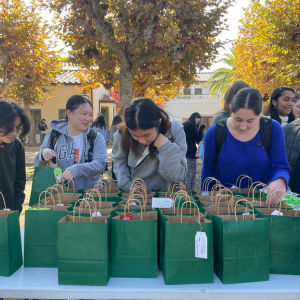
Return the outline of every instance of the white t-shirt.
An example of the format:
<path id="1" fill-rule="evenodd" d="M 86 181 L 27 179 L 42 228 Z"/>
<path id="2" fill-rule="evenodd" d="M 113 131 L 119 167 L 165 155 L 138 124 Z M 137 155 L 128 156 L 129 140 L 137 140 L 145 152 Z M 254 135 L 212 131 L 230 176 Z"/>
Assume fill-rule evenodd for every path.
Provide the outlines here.
<path id="1" fill-rule="evenodd" d="M 76 161 L 76 157 L 75 157 L 78 152 L 78 158 L 77 163 L 80 163 L 83 150 L 83 133 L 80 134 L 76 136 L 72 136 L 70 133 L 69 135 L 73 138 L 74 142 L 74 161 Z"/>
<path id="2" fill-rule="evenodd" d="M 286 117 L 279 116 L 281 120 L 281 126 L 283 127 L 288 124 L 288 116 Z"/>

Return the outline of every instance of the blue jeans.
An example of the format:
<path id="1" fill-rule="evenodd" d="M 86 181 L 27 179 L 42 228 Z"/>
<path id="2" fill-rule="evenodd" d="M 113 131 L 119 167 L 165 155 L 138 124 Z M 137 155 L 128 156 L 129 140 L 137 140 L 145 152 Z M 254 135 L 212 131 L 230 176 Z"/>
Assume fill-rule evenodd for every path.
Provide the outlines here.
<path id="1" fill-rule="evenodd" d="M 42 131 L 40 131 L 40 144 L 42 145 L 46 134 L 42 134 Z"/>

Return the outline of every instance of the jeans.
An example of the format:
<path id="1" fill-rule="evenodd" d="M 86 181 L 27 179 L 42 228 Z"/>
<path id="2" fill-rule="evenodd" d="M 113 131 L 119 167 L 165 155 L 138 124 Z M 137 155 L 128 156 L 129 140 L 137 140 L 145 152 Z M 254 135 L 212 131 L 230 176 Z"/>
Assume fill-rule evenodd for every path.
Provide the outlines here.
<path id="1" fill-rule="evenodd" d="M 40 144 L 42 145 L 46 134 L 42 134 L 41 130 L 40 132 Z"/>

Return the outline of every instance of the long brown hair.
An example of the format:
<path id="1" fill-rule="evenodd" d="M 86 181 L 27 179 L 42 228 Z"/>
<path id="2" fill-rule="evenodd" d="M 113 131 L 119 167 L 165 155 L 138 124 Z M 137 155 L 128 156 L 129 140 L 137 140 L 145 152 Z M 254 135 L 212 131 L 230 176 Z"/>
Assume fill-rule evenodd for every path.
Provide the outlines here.
<path id="1" fill-rule="evenodd" d="M 243 81 L 239 80 L 232 83 L 231 83 L 226 92 L 224 98 L 224 102 L 223 109 L 218 113 L 230 113 L 230 105 L 234 97 L 237 93 L 239 91 L 244 88 L 249 88 L 250 86 L 246 83 Z"/>
<path id="2" fill-rule="evenodd" d="M 158 132 L 164 135 L 171 132 L 171 121 L 167 113 L 156 105 L 150 98 L 141 97 L 132 101 L 129 105 L 124 112 L 124 121 L 123 125 L 120 129 L 122 135 L 122 139 L 121 143 L 123 148 L 127 155 L 128 155 L 131 150 L 135 157 L 139 157 L 141 154 L 140 143 L 133 138 L 129 130 L 135 130 L 140 129 L 145 130 L 150 129 L 154 127 L 157 128 Z M 154 145 L 153 141 L 149 146 L 149 154 L 151 158 L 157 157 L 157 149 Z M 160 125 L 159 122 L 160 118 L 161 120 Z"/>

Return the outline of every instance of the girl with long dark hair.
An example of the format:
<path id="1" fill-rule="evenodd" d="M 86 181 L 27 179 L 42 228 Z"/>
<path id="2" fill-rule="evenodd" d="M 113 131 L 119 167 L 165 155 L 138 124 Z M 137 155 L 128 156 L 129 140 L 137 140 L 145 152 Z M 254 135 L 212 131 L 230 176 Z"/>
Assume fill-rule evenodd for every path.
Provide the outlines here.
<path id="1" fill-rule="evenodd" d="M 295 98 L 295 93 L 293 89 L 284 87 L 281 87 L 274 90 L 271 95 L 269 105 L 266 110 L 265 113 L 266 116 L 269 116 L 274 120 L 278 121 L 281 125 L 283 127 L 289 123 L 293 122 L 295 119 L 295 117 L 293 113 L 293 109 Z"/>
<path id="2" fill-rule="evenodd" d="M 105 141 L 106 145 L 108 145 L 109 141 L 109 136 L 108 132 L 106 128 L 106 124 L 104 116 L 98 116 L 95 120 L 91 126 L 94 129 L 102 135 Z"/>
<path id="3" fill-rule="evenodd" d="M 62 176 L 66 181 L 74 180 L 75 188 L 86 190 L 93 187 L 105 169 L 107 161 L 107 153 L 104 138 L 89 126 L 91 124 L 93 116 L 92 105 L 90 101 L 79 95 L 74 95 L 69 98 L 66 105 L 66 114 L 65 119 L 59 120 L 53 120 L 50 122 L 51 130 L 47 133 L 39 152 L 34 158 L 34 165 L 42 167 L 46 167 L 49 161 L 56 157 L 58 158 L 61 169 L 65 169 Z"/>
<path id="4" fill-rule="evenodd" d="M 30 122 L 23 108 L 16 103 L 9 100 L 5 99 L 0 101 L 0 167 L 1 171 L 0 182 L 0 190 L 3 194 L 6 202 L 6 207 L 11 210 L 17 210 L 21 213 L 23 204 L 25 197 L 25 193 L 24 193 L 26 181 L 25 156 L 25 149 L 17 137 L 18 133 L 20 140 L 27 135 L 30 129 Z M 0 196 L 0 209 L 4 209 L 4 205 Z"/>
<path id="5" fill-rule="evenodd" d="M 253 182 L 259 181 L 268 185 L 274 191 L 286 191 L 289 178 L 289 165 L 286 157 L 284 136 L 283 131 L 279 123 L 265 117 L 261 117 L 262 107 L 262 99 L 258 90 L 251 88 L 244 88 L 236 94 L 231 104 L 231 116 L 225 122 L 222 128 L 225 126 L 225 139 L 218 156 L 216 149 L 216 132 L 221 121 L 209 128 L 204 137 L 204 146 L 201 175 L 201 186 L 206 178 L 211 177 L 218 178 L 223 186 L 230 187 L 235 183 L 240 175 L 247 175 L 252 178 Z M 268 133 L 264 131 L 264 137 L 271 132 L 269 149 L 265 146 L 266 139 L 262 140 L 261 126 L 265 126 L 264 122 L 269 122 L 271 129 Z M 241 188 L 245 188 L 248 183 L 247 180 L 241 182 Z M 271 200 L 274 204 L 275 197 Z M 277 199 L 281 199 L 279 193 Z M 267 202 L 271 199 L 267 198 Z"/>
<path id="6" fill-rule="evenodd" d="M 167 188 L 168 182 L 172 182 L 182 181 L 185 177 L 187 168 L 186 155 L 186 140 L 183 126 L 175 120 L 170 119 L 167 113 L 160 108 L 151 100 L 147 98 L 142 97 L 136 99 L 131 102 L 124 112 L 124 126 L 114 134 L 114 141 L 112 159 L 119 186 L 122 188 L 129 189 L 134 177 L 139 177 L 145 180 L 147 189 L 151 188 L 163 189 Z"/>
<path id="7" fill-rule="evenodd" d="M 197 163 L 195 155 L 197 150 L 196 144 L 198 144 L 202 141 L 203 137 L 203 132 L 206 126 L 204 123 L 200 127 L 201 121 L 201 115 L 195 111 L 189 118 L 184 124 L 183 122 L 184 130 L 186 135 L 187 151 L 186 155 L 187 161 L 187 165 L 188 167 L 186 176 L 183 182 L 189 190 L 194 190 L 196 178 L 196 169 Z"/>

